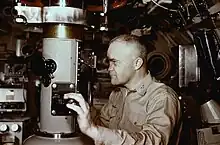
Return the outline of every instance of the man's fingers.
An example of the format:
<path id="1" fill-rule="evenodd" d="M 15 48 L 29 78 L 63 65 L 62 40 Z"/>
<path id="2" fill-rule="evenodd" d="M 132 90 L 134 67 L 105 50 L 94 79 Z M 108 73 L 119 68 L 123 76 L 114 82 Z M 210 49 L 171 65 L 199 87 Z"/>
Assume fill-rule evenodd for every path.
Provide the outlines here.
<path id="1" fill-rule="evenodd" d="M 72 103 L 73 104 L 66 104 L 67 107 L 75 111 L 75 113 L 76 111 L 78 115 L 82 115 L 84 113 L 82 109 L 78 106 L 76 104 Z"/>
<path id="2" fill-rule="evenodd" d="M 64 95 L 64 99 L 69 99 L 67 98 L 73 99 L 77 101 L 84 112 L 88 112 L 89 110 L 89 104 L 88 106 L 82 95 L 78 93 L 69 93 Z"/>

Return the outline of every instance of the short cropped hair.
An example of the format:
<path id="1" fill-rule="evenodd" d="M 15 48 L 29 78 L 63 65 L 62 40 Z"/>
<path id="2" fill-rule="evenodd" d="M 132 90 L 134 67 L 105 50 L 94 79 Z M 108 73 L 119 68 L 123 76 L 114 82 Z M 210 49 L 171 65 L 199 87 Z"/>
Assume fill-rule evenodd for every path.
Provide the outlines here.
<path id="1" fill-rule="evenodd" d="M 114 38 L 110 41 L 109 45 L 114 42 L 122 42 L 128 44 L 132 44 L 139 50 L 140 54 L 139 58 L 140 56 L 144 61 L 145 65 L 147 62 L 146 63 L 147 59 L 147 54 L 148 54 L 147 50 L 146 45 L 145 45 L 141 42 L 139 37 L 134 35 L 124 34 L 122 35 L 120 35 Z"/>

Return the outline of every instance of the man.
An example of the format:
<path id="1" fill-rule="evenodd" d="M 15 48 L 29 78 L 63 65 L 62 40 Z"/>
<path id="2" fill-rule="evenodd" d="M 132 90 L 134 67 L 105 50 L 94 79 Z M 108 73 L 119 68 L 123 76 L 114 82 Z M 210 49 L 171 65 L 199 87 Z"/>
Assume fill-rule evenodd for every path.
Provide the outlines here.
<path id="1" fill-rule="evenodd" d="M 177 133 L 174 131 L 179 127 L 180 111 L 180 104 L 174 91 L 169 87 L 161 83 L 155 82 L 147 70 L 146 56 L 147 52 L 145 46 L 140 43 L 138 37 L 130 35 L 122 35 L 113 39 L 110 43 L 107 53 L 109 61 L 109 71 L 111 79 L 111 83 L 118 86 L 118 89 L 113 90 L 109 98 L 109 102 L 103 107 L 100 114 L 98 123 L 92 122 L 90 114 L 90 108 L 83 98 L 81 94 L 71 93 L 64 96 L 66 98 L 72 98 L 79 102 L 79 107 L 75 104 L 67 104 L 67 107 L 77 112 L 78 114 L 78 123 L 82 132 L 92 138 L 96 144 L 115 145 L 169 145 Z"/>

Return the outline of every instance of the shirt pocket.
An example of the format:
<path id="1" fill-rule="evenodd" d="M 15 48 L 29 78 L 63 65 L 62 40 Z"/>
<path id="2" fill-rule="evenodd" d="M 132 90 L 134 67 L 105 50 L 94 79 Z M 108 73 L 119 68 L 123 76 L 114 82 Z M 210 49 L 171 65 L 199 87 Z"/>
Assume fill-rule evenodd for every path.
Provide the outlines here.
<path id="1" fill-rule="evenodd" d="M 145 121 L 143 113 L 131 112 L 129 112 L 126 116 L 128 117 L 126 118 L 127 117 L 123 118 L 123 122 L 120 124 L 129 132 L 140 132 L 143 128 L 143 124 L 144 126 Z"/>
<path id="2" fill-rule="evenodd" d="M 147 122 L 146 119 L 146 113 L 143 112 L 143 114 L 140 110 L 139 112 L 134 112 L 130 113 L 130 115 L 129 116 L 131 117 L 129 117 L 131 122 L 132 122 L 132 124 L 139 128 L 143 128 L 143 125 Z"/>

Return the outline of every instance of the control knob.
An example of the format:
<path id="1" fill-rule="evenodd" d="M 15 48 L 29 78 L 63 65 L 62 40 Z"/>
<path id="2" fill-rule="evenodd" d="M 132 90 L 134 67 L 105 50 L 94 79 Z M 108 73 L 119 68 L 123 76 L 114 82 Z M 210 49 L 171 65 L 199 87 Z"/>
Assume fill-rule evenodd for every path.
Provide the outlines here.
<path id="1" fill-rule="evenodd" d="M 18 124 L 13 124 L 11 127 L 11 131 L 16 132 L 18 132 L 20 127 L 19 126 Z"/>
<path id="2" fill-rule="evenodd" d="M 8 125 L 4 124 L 3 123 L 0 127 L 0 132 L 6 132 L 8 129 Z"/>

